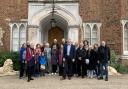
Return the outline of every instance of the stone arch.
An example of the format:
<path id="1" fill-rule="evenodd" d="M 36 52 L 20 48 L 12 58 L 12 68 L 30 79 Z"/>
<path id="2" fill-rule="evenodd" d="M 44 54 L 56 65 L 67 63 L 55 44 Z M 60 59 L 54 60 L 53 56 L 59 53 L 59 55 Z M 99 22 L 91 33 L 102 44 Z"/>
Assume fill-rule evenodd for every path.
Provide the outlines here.
<path id="1" fill-rule="evenodd" d="M 55 6 L 56 13 L 55 14 L 65 19 L 68 23 L 68 25 L 78 25 L 79 24 L 76 19 L 75 16 L 74 16 L 67 10 L 66 10 L 63 8 L 59 6 Z M 48 6 L 46 7 L 43 9 L 42 9 L 35 14 L 33 16 L 31 20 L 31 24 L 34 25 L 39 25 L 40 21 L 45 18 L 52 13 L 50 13 L 52 8 L 51 6 Z"/>
<path id="2" fill-rule="evenodd" d="M 20 31 L 25 30 L 25 25 L 23 24 L 21 24 L 19 28 L 19 30 L 22 30 Z"/>
<path id="3" fill-rule="evenodd" d="M 95 23 L 92 30 L 97 31 L 98 29 L 98 27 Z"/>
<path id="4" fill-rule="evenodd" d="M 87 24 L 85 28 L 85 32 L 91 32 L 91 28 L 89 24 Z"/>
<path id="5" fill-rule="evenodd" d="M 124 26 L 125 29 L 128 29 L 128 22 L 126 22 Z"/>

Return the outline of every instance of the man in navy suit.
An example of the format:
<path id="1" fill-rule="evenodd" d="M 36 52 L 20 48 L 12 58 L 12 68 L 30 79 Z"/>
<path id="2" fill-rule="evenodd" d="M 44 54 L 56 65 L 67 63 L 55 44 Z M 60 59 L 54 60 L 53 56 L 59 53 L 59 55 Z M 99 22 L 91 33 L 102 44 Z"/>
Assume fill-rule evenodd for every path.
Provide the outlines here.
<path id="1" fill-rule="evenodd" d="M 66 79 L 66 77 L 67 75 L 69 80 L 70 80 L 72 75 L 72 63 L 75 62 L 75 47 L 73 44 L 72 46 L 71 39 L 68 39 L 66 44 L 64 45 L 63 52 L 63 65 L 64 69 L 63 72 L 63 76 L 62 80 Z"/>

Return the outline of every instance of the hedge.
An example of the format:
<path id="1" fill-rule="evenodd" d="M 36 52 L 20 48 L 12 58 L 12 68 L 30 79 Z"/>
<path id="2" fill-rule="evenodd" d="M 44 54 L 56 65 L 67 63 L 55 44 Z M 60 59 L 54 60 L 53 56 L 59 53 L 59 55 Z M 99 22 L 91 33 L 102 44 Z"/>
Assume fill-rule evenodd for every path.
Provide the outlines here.
<path id="1" fill-rule="evenodd" d="M 0 67 L 3 66 L 4 63 L 6 59 L 12 59 L 13 63 L 13 69 L 15 70 L 19 70 L 19 52 L 0 52 Z"/>
<path id="2" fill-rule="evenodd" d="M 4 66 L 3 65 L 6 59 L 12 59 L 13 63 L 13 66 L 14 70 L 19 70 L 19 52 L 0 52 L 0 66 Z M 116 55 L 114 51 L 111 51 L 111 59 L 109 60 L 111 60 L 109 64 L 109 65 L 113 67 L 120 73 L 128 73 L 128 67 L 125 66 L 121 64 L 120 60 L 119 62 L 119 57 Z"/>
<path id="3" fill-rule="evenodd" d="M 123 65 L 119 59 L 120 58 L 116 55 L 115 51 L 112 50 L 111 53 L 111 57 L 109 65 L 113 67 L 120 73 L 128 73 L 128 67 Z"/>

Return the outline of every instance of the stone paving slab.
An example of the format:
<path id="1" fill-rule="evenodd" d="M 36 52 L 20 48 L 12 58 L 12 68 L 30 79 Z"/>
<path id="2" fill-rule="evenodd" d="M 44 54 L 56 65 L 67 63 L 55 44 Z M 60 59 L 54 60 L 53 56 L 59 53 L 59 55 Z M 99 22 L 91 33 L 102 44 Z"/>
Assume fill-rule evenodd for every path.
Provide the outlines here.
<path id="1" fill-rule="evenodd" d="M 71 79 L 73 80 L 60 80 L 60 77 L 56 76 L 48 76 L 44 77 L 36 78 L 32 81 L 28 83 L 27 80 L 27 78 L 22 79 L 18 79 L 18 76 L 8 76 L 0 77 L 0 89 L 128 89 L 128 75 L 123 75 L 119 76 L 113 76 L 115 77 L 111 76 L 109 77 L 109 81 L 107 81 L 107 82 L 103 80 L 91 79 L 85 78 L 83 79 L 74 77 L 74 78 Z"/>

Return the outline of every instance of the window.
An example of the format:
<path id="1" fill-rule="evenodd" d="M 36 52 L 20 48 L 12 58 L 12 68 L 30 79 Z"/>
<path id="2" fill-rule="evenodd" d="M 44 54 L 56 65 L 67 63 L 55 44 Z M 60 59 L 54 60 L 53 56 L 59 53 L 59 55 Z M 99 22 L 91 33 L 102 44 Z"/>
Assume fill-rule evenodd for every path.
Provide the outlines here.
<path id="1" fill-rule="evenodd" d="M 11 45 L 11 50 L 14 51 L 19 51 L 20 48 L 23 43 L 26 43 L 26 25 L 21 23 L 10 23 L 11 31 L 11 37 L 10 41 Z"/>
<path id="2" fill-rule="evenodd" d="M 98 43 L 98 29 L 97 25 L 94 25 L 94 26 L 92 30 L 92 39 L 91 43 L 93 44 Z"/>
<path id="3" fill-rule="evenodd" d="M 12 47 L 13 51 L 18 51 L 19 49 L 19 32 L 18 28 L 16 24 L 14 24 L 12 28 Z"/>
<path id="4" fill-rule="evenodd" d="M 98 24 L 93 23 L 89 23 L 85 25 L 85 27 L 84 31 L 85 29 L 84 33 L 85 31 L 84 36 L 84 40 L 87 40 L 88 41 L 90 45 L 94 45 L 95 43 L 99 43 L 100 39 L 100 31 L 99 33 L 100 29 L 99 31 L 98 26 L 100 26 L 99 22 Z"/>
<path id="5" fill-rule="evenodd" d="M 91 42 L 91 29 L 89 25 L 87 25 L 85 29 L 85 40 L 87 40 L 90 44 Z"/>
<path id="6" fill-rule="evenodd" d="M 127 51 L 128 54 L 128 22 L 127 22 L 124 27 L 124 45 L 123 43 L 124 46 L 125 55 Z"/>
<path id="7" fill-rule="evenodd" d="M 19 29 L 21 30 L 19 30 L 20 32 L 20 46 L 24 43 L 26 43 L 26 33 L 25 26 L 22 24 Z"/>

